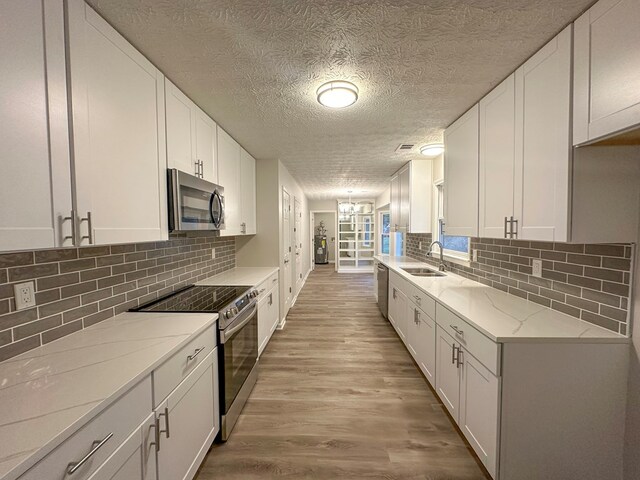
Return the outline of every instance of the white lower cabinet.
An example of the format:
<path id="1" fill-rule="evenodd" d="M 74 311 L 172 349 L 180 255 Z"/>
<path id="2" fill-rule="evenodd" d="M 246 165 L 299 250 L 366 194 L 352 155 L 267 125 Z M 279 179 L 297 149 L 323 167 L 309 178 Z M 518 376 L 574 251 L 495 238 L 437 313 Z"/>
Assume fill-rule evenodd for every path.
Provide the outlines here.
<path id="1" fill-rule="evenodd" d="M 396 274 L 390 273 L 389 296 L 389 300 L 388 317 L 391 324 L 393 325 L 401 339 L 406 343 L 408 323 L 408 302 L 407 297 L 402 288 L 399 284 L 394 282 L 394 275 L 398 278 Z"/>
<path id="2" fill-rule="evenodd" d="M 460 397 L 458 425 L 489 473 L 495 478 L 497 471 L 497 461 L 499 422 L 500 388 L 500 380 L 474 357 L 462 348 L 458 353 L 461 357 L 460 364 Z"/>
<path id="3" fill-rule="evenodd" d="M 459 367 L 456 363 L 456 350 L 459 346 L 451 336 L 439 326 L 437 328 L 437 341 L 436 350 L 437 354 L 436 363 L 436 390 L 450 414 L 457 423 L 459 422 L 460 384 L 460 372 Z"/>
<path id="4" fill-rule="evenodd" d="M 279 318 L 279 291 L 277 280 L 273 285 L 270 291 L 260 294 L 261 297 L 258 303 L 258 333 L 259 355 L 263 352 L 278 324 Z"/>
<path id="5" fill-rule="evenodd" d="M 407 337 L 407 346 L 410 352 L 413 356 L 420 369 L 431 385 L 435 387 L 436 345 L 436 322 L 420 308 L 412 302 L 410 302 L 410 317 L 408 322 Z"/>
<path id="6" fill-rule="evenodd" d="M 139 428 L 133 432 L 130 436 L 102 466 L 88 480 L 157 480 L 155 432 L 156 425 L 155 415 L 151 414 Z"/>
<path id="7" fill-rule="evenodd" d="M 217 375 L 217 348 L 207 356 L 175 389 L 155 410 L 158 433 L 157 445 L 158 455 L 158 480 L 189 480 L 193 478 L 201 462 L 219 430 L 218 389 L 215 379 Z"/>

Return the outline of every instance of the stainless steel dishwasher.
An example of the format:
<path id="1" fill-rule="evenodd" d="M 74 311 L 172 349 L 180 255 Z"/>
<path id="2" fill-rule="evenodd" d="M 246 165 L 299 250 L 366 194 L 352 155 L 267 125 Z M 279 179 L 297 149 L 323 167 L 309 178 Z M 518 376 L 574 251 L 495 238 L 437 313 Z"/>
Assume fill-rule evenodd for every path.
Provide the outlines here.
<path id="1" fill-rule="evenodd" d="M 389 273 L 388 268 L 384 265 L 378 262 L 377 271 L 378 299 L 378 304 L 380 311 L 384 318 L 388 318 L 388 291 Z"/>

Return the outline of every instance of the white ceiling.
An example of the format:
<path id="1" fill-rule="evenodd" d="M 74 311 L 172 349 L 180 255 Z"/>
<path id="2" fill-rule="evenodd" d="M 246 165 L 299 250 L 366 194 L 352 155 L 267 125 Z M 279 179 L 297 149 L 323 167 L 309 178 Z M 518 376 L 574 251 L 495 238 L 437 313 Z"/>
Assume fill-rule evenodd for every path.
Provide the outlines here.
<path id="1" fill-rule="evenodd" d="M 417 156 L 418 146 L 442 138 L 442 130 L 591 4 L 591 0 L 176 0 L 88 0 L 92 5 L 257 159 L 280 158 L 310 198 L 334 198 L 352 189 L 355 196 L 375 196 L 387 187 L 389 176 L 410 158 Z M 356 84 L 361 91 L 358 104 L 343 110 L 330 110 L 316 103 L 315 91 L 324 81 L 344 78 Z M 413 153 L 397 154 L 393 151 L 401 143 L 416 143 Z"/>

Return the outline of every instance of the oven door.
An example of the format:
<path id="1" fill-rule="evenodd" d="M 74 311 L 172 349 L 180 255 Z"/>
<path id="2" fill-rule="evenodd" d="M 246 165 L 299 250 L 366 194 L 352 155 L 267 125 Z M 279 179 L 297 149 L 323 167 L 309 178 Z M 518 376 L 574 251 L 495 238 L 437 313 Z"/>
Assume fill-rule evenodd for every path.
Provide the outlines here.
<path id="1" fill-rule="evenodd" d="M 176 169 L 168 169 L 169 210 L 169 230 L 174 231 L 203 230 L 219 230 L 224 229 L 224 188 Z"/>
<path id="2" fill-rule="evenodd" d="M 232 323 L 225 329 L 219 331 L 220 339 L 219 347 L 221 356 L 220 369 L 222 383 L 221 402 L 222 400 L 221 411 L 223 415 L 227 414 L 233 403 L 256 364 L 258 357 L 258 343 L 257 304 L 255 301 L 245 308 L 246 313 L 238 317 L 238 320 Z"/>

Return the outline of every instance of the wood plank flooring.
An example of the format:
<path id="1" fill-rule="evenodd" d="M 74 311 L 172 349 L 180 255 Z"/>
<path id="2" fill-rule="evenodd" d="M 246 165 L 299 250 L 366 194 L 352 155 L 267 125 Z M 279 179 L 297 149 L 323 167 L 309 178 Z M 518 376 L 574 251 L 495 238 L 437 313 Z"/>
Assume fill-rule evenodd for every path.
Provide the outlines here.
<path id="1" fill-rule="evenodd" d="M 367 479 L 402 480 L 487 479 L 483 471 L 413 362 L 391 325 L 380 315 L 373 293 L 372 274 L 336 274 L 331 266 L 319 266 L 310 275 L 294 307 L 290 310 L 284 330 L 276 332 L 262 356 L 259 379 L 228 442 L 212 447 L 200 470 L 197 480 L 310 479 Z"/>

